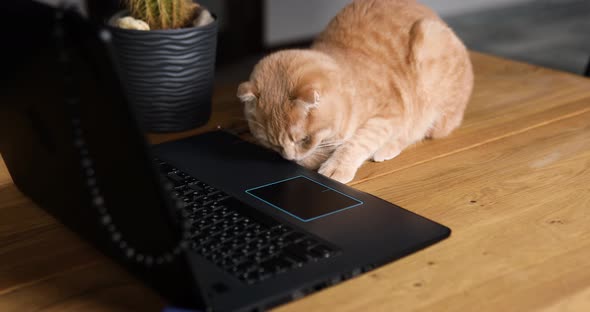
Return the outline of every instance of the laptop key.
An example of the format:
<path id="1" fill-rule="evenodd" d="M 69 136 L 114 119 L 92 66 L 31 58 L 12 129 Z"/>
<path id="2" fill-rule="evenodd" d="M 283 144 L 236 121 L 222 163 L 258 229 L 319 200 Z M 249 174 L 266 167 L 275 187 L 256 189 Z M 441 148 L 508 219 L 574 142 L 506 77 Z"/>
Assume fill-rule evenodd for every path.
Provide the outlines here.
<path id="1" fill-rule="evenodd" d="M 287 241 L 294 242 L 298 242 L 302 240 L 302 239 L 306 237 L 307 236 L 303 234 L 298 232 L 290 232 L 284 236 L 284 240 Z"/>
<path id="2" fill-rule="evenodd" d="M 269 259 L 259 265 L 262 267 L 267 271 L 272 272 L 279 272 L 284 271 L 291 267 L 291 263 L 288 261 L 284 259 L 276 257 Z"/>
<path id="3" fill-rule="evenodd" d="M 183 187 L 177 190 L 180 194 L 180 196 L 187 196 L 192 194 L 195 192 L 191 189 L 186 187 Z"/>
<path id="4" fill-rule="evenodd" d="M 321 255 L 322 257 L 327 258 L 331 256 L 332 256 L 335 251 L 331 248 L 327 246 L 323 245 L 319 245 L 310 249 L 310 252 L 316 253 Z"/>
<path id="5" fill-rule="evenodd" d="M 309 238 L 306 239 L 302 240 L 301 243 L 302 245 L 306 246 L 307 249 L 312 249 L 310 248 L 314 247 L 320 243 L 317 240 Z"/>
<path id="6" fill-rule="evenodd" d="M 324 253 L 317 249 L 310 249 L 309 252 L 309 254 L 313 260 L 319 259 L 322 258 L 328 258 L 329 256 L 329 254 Z"/>
<path id="7" fill-rule="evenodd" d="M 260 274 L 256 271 L 247 271 L 249 272 L 244 272 L 239 275 L 240 279 L 250 284 L 257 282 L 260 278 Z"/>
<path id="8" fill-rule="evenodd" d="M 161 163 L 159 166 L 162 173 L 167 174 L 169 173 L 177 170 L 176 168 L 170 165 L 165 163 Z"/>
<path id="9" fill-rule="evenodd" d="M 282 235 L 291 231 L 291 229 L 283 225 L 278 225 L 271 228 L 271 235 L 274 236 L 282 236 Z"/>
<path id="10" fill-rule="evenodd" d="M 236 266 L 236 270 L 240 272 L 245 272 L 250 271 L 255 267 L 255 263 L 254 263 L 250 261 L 246 261 Z"/>
<path id="11" fill-rule="evenodd" d="M 306 258 L 293 254 L 291 254 L 287 252 L 280 254 L 280 257 L 290 262 L 292 267 L 299 267 L 303 266 L 303 264 L 307 262 L 307 258 L 305 257 Z"/>
<path id="12" fill-rule="evenodd" d="M 175 172 L 171 172 L 166 176 L 170 179 L 169 180 L 183 184 L 185 184 L 185 179 L 179 175 Z"/>
<path id="13" fill-rule="evenodd" d="M 308 258 L 308 254 L 307 249 L 303 246 L 296 244 L 292 244 L 287 246 L 283 250 L 290 255 L 292 255 L 301 259 L 306 259 Z"/>
<path id="14" fill-rule="evenodd" d="M 202 189 L 197 183 L 191 183 L 188 185 L 188 189 L 189 188 L 194 191 L 198 192 L 202 192 L 203 191 L 203 187 Z"/>

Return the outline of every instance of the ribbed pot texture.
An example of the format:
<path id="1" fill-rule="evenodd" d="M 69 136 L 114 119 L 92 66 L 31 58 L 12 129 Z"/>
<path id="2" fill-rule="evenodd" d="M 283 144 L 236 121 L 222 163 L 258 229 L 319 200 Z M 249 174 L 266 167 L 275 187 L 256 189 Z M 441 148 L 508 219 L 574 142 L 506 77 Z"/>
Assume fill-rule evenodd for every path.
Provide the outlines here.
<path id="1" fill-rule="evenodd" d="M 111 26 L 115 51 L 121 71 L 122 79 L 129 101 L 134 107 L 141 126 L 148 132 L 172 132 L 188 130 L 205 124 L 211 116 L 211 100 L 213 86 L 218 24 L 216 20 L 206 26 L 177 29 L 144 31 L 123 29 Z M 125 16 L 127 12 L 119 12 L 111 21 L 120 16 Z"/>

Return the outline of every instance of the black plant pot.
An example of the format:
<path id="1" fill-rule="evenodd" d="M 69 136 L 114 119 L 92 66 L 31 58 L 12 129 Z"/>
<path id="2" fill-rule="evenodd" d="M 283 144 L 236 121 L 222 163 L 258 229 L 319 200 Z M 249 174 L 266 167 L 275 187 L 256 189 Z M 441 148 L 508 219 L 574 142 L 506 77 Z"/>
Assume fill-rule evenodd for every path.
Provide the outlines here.
<path id="1" fill-rule="evenodd" d="M 140 124 L 147 132 L 172 132 L 188 130 L 205 124 L 211 116 L 211 101 L 213 86 L 218 24 L 217 20 L 205 26 L 178 29 L 145 31 L 124 29 L 111 25 L 116 18 L 126 16 L 126 12 L 120 12 L 111 18 L 109 22 L 117 59 L 121 70 L 122 80 L 130 102 L 134 107 Z"/>

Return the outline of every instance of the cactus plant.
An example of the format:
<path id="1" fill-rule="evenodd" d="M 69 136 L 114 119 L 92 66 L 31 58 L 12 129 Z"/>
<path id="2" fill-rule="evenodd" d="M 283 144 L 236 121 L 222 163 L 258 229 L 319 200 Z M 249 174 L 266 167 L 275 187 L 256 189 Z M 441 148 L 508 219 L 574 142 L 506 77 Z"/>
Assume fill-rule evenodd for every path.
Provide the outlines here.
<path id="1" fill-rule="evenodd" d="M 127 7 L 134 18 L 147 22 L 151 29 L 172 29 L 181 28 L 189 26 L 192 21 L 196 16 L 196 12 L 199 6 L 191 0 L 125 0 Z"/>

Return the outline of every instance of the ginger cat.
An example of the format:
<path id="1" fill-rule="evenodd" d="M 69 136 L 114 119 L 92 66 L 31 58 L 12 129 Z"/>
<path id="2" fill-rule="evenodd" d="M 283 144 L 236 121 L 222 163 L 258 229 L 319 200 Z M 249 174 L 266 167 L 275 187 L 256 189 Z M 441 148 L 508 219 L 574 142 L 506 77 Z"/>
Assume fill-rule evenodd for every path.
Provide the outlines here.
<path id="1" fill-rule="evenodd" d="M 283 50 L 267 56 L 256 65 L 248 81 L 239 86 L 237 95 L 244 104 L 244 110 L 251 132 L 260 143 L 281 153 L 283 157 L 312 169 L 319 169 L 319 173 L 344 183 L 351 181 L 359 167 L 368 159 L 378 162 L 394 158 L 405 148 L 425 138 L 438 138 L 447 136 L 462 123 L 463 114 L 471 94 L 473 83 L 473 74 L 468 52 L 460 40 L 432 10 L 412 0 L 355 0 L 340 12 L 307 50 Z"/>

